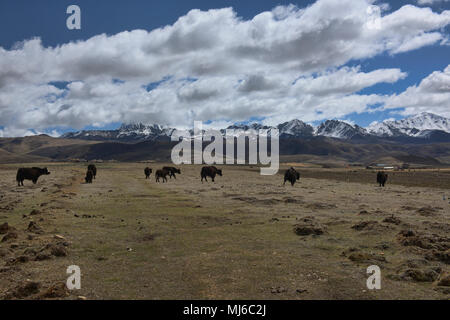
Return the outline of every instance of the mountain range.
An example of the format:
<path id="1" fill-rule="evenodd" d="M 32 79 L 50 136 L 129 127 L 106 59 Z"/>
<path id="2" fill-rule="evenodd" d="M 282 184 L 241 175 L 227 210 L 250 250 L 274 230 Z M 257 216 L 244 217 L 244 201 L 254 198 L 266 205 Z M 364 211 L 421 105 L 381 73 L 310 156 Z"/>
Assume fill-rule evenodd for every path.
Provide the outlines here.
<path id="1" fill-rule="evenodd" d="M 246 124 L 236 124 L 220 130 L 224 135 L 226 130 L 237 129 L 245 130 L 254 129 L 264 129 L 268 130 L 275 129 L 279 130 L 280 139 L 305 138 L 320 136 L 344 140 L 365 141 L 369 142 L 380 140 L 422 142 L 450 142 L 450 119 L 431 113 L 423 113 L 400 120 L 388 120 L 378 123 L 374 123 L 366 128 L 340 120 L 326 120 L 316 127 L 297 119 L 282 123 L 276 126 L 266 126 L 258 123 Z M 169 140 L 172 133 L 175 129 L 156 124 L 147 125 L 140 123 L 136 124 L 124 124 L 116 130 L 87 130 L 65 133 L 61 138 L 101 141 L 111 141 L 134 142 Z"/>
<path id="2" fill-rule="evenodd" d="M 373 163 L 408 163 L 420 166 L 431 166 L 444 167 L 450 165 L 450 120 L 434 114 L 423 113 L 401 120 L 375 123 L 366 128 L 338 120 L 327 120 L 315 127 L 296 119 L 271 127 L 257 123 L 233 125 L 225 129 L 268 129 L 270 135 L 273 128 L 279 129 L 279 146 L 281 162 L 306 162 L 324 165 L 346 165 L 350 163 L 368 164 Z M 58 138 L 42 135 L 14 138 L 0 138 L 0 163 L 13 163 L 86 160 L 151 161 L 171 162 L 171 149 L 178 143 L 170 141 L 170 136 L 175 129 L 159 125 L 125 124 L 116 130 L 90 130 L 68 133 Z M 223 135 L 226 130 L 221 129 Z"/>

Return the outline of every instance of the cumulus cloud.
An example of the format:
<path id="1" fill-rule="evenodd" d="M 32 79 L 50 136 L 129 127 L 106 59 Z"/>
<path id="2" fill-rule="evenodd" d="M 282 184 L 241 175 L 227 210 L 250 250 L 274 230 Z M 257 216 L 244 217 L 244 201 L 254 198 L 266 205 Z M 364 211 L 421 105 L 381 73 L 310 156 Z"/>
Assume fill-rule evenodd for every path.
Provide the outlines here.
<path id="1" fill-rule="evenodd" d="M 425 78 L 417 85 L 409 87 L 403 92 L 397 95 L 392 96 L 387 99 L 384 107 L 385 109 L 398 108 L 405 108 L 402 114 L 407 115 L 416 114 L 422 112 L 434 112 L 444 116 L 450 117 L 450 64 L 442 71 L 435 71 Z"/>
<path id="2" fill-rule="evenodd" d="M 389 7 L 381 4 L 379 17 L 368 9 L 374 2 L 369 0 L 319 0 L 308 7 L 280 6 L 247 20 L 242 19 L 230 8 L 203 11 L 191 10 L 171 25 L 149 31 L 136 30 L 110 35 L 101 34 L 84 41 L 71 42 L 55 47 L 44 47 L 38 38 L 20 42 L 10 49 L 0 48 L 0 127 L 4 127 L 1 135 L 22 134 L 32 129 L 39 133 L 49 128 L 82 128 L 88 125 L 99 126 L 117 122 L 143 122 L 182 126 L 192 125 L 193 120 L 209 120 L 226 123 L 260 117 L 268 124 L 289 120 L 296 117 L 309 121 L 347 116 L 350 112 L 366 112 L 369 105 L 387 102 L 388 96 L 357 94 L 363 89 L 382 82 L 392 83 L 406 77 L 407 73 L 395 68 L 362 72 L 359 67 L 346 67 L 347 62 L 369 58 L 385 53 L 393 55 L 446 41 L 441 29 L 450 24 L 450 11 L 434 12 L 430 9 L 408 5 L 390 13 L 384 13 Z"/>
<path id="3" fill-rule="evenodd" d="M 367 73 L 359 72 L 359 68 L 352 68 L 344 67 L 340 69 L 327 72 L 322 75 L 315 77 L 310 76 L 301 78 L 297 81 L 293 87 L 304 93 L 308 93 L 320 96 L 335 94 L 348 94 L 362 90 L 375 84 L 383 82 L 388 83 L 393 83 L 404 78 L 408 75 L 399 69 L 380 69 Z"/>
<path id="4" fill-rule="evenodd" d="M 449 2 L 450 0 L 417 0 L 417 3 L 420 5 L 431 5 L 444 2 Z"/>

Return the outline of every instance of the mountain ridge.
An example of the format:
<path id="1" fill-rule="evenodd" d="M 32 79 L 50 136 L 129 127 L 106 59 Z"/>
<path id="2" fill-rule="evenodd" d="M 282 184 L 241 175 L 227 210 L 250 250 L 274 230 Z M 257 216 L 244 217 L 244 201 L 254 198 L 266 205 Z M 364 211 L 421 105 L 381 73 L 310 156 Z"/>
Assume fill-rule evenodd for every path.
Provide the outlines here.
<path id="1" fill-rule="evenodd" d="M 345 121 L 333 119 L 324 121 L 316 127 L 297 119 L 278 124 L 277 126 L 269 126 L 258 123 L 244 124 L 235 124 L 219 131 L 224 135 L 227 130 L 234 130 L 239 129 L 247 131 L 251 129 L 255 130 L 264 129 L 271 131 L 271 129 L 278 129 L 280 138 L 306 138 L 316 136 L 322 136 L 344 140 L 368 140 L 376 138 L 401 139 L 413 138 L 422 139 L 429 142 L 436 139 L 439 141 L 450 141 L 450 119 L 431 113 L 422 113 L 399 120 L 386 120 L 382 122 L 374 123 L 365 128 L 355 124 L 351 124 Z M 87 140 L 108 141 L 136 142 L 162 140 L 170 140 L 171 135 L 175 129 L 157 124 L 151 124 L 133 123 L 131 124 L 122 124 L 121 127 L 115 130 L 85 130 L 67 133 L 61 136 L 62 138 Z"/>
<path id="2" fill-rule="evenodd" d="M 304 138 L 287 138 L 279 140 L 280 160 L 298 161 L 320 163 L 361 163 L 365 164 L 394 162 L 400 164 L 404 162 L 418 165 L 447 166 L 450 162 L 450 142 L 446 141 L 442 142 L 430 143 L 425 138 L 402 138 L 401 142 L 386 140 L 372 140 L 368 142 L 359 140 L 347 140 L 314 135 Z M 96 160 L 113 161 L 153 161 L 170 162 L 172 149 L 178 142 L 166 140 L 151 140 L 132 143 L 116 141 L 91 141 L 80 139 L 72 139 L 56 138 L 44 135 L 17 138 L 0 138 L 0 163 L 15 163 L 61 161 L 91 161 Z M 204 142 L 203 147 L 207 146 L 209 142 Z"/>

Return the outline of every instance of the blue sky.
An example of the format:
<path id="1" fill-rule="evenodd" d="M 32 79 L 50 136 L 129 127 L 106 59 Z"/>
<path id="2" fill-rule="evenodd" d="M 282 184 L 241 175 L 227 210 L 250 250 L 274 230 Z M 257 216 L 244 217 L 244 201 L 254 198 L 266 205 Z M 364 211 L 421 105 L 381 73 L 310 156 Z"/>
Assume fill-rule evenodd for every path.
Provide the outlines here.
<path id="1" fill-rule="evenodd" d="M 48 101 L 33 103 L 32 97 L 25 99 L 31 105 L 23 106 L 30 114 L 27 119 L 21 119 L 22 115 L 14 114 L 12 107 L 1 105 L 3 89 L 0 82 L 0 110 L 3 120 L 0 120 L 0 130 L 7 128 L 17 119 L 18 129 L 10 132 L 23 132 L 30 129 L 36 132 L 51 132 L 56 130 L 60 133 L 81 128 L 115 128 L 123 122 L 140 120 L 139 111 L 143 121 L 168 122 L 167 118 L 159 116 L 167 106 L 158 109 L 153 105 L 145 110 L 145 99 L 153 100 L 156 96 L 169 104 L 172 98 L 161 98 L 164 92 L 175 91 L 181 105 L 172 108 L 187 108 L 186 115 L 194 114 L 205 121 L 211 120 L 224 123 L 243 121 L 247 119 L 270 119 L 274 121 L 289 120 L 290 113 L 299 118 L 304 114 L 308 122 L 317 123 L 322 119 L 313 119 L 306 110 L 311 107 L 305 104 L 296 115 L 288 105 L 292 100 L 278 102 L 284 113 L 276 114 L 267 110 L 278 103 L 272 101 L 265 106 L 263 101 L 269 101 L 271 96 L 252 92 L 245 96 L 232 94 L 223 97 L 219 110 L 225 115 L 211 119 L 207 117 L 218 104 L 207 102 L 207 81 L 221 81 L 220 74 L 214 74 L 212 78 L 203 78 L 187 72 L 175 76 L 171 70 L 154 77 L 150 70 L 148 79 L 141 74 L 131 79 L 121 79 L 120 75 L 132 72 L 121 70 L 109 80 L 122 89 L 129 85 L 127 97 L 137 97 L 141 107 L 127 106 L 129 113 L 117 111 L 109 115 L 106 106 L 100 108 L 105 118 L 95 121 L 77 118 L 81 112 L 95 112 L 95 106 L 90 106 L 83 100 L 64 100 L 72 97 L 71 83 L 86 85 L 90 81 L 99 81 L 90 75 L 85 78 L 77 73 L 69 79 L 56 79 L 40 84 L 35 80 L 30 80 L 30 88 L 27 92 L 47 84 L 66 92 L 46 92 L 46 98 L 53 95 L 61 99 L 58 103 L 62 105 L 67 102 L 70 107 L 64 108 L 48 105 Z M 317 1 L 171 1 L 149 1 L 139 0 L 129 1 L 87 0 L 83 1 L 49 0 L 32 1 L 16 0 L 1 0 L 0 8 L 0 46 L 9 53 L 17 47 L 17 43 L 39 37 L 41 48 L 54 48 L 70 42 L 84 42 L 103 33 L 110 37 L 125 31 L 140 29 L 148 31 L 173 25 L 181 17 L 186 16 L 191 9 L 209 10 L 232 7 L 240 21 L 249 21 L 262 12 L 269 12 L 278 6 L 287 6 L 291 4 L 301 9 Z M 341 96 L 400 95 L 410 87 L 418 86 L 420 82 L 434 72 L 442 72 L 450 63 L 450 45 L 442 40 L 449 36 L 450 25 L 444 22 L 443 27 L 430 28 L 402 37 L 402 42 L 424 33 L 440 33 L 441 40 L 410 50 L 394 53 L 393 49 L 366 55 L 361 58 L 354 58 L 350 53 L 347 60 L 328 65 L 314 72 L 315 76 L 330 69 L 355 68 L 361 73 L 369 73 L 382 69 L 399 69 L 408 76 L 397 76 L 392 82 L 382 79 L 351 93 L 346 93 Z M 447 105 L 427 108 L 423 104 L 404 109 L 400 101 L 389 102 L 390 108 L 373 112 L 361 111 L 357 107 L 349 108 L 348 112 L 338 112 L 336 118 L 349 120 L 363 126 L 389 118 L 402 118 L 406 115 L 396 113 L 407 109 L 410 114 L 417 110 L 441 113 Z M 408 3 L 418 8 L 430 7 L 435 17 L 450 9 L 450 2 L 440 0 L 431 5 L 422 6 L 413 1 L 387 1 L 389 7 L 384 9 L 382 15 L 392 14 Z M 73 3 L 79 5 L 82 13 L 82 30 L 68 30 L 65 26 L 67 17 L 66 8 Z M 262 106 L 250 114 L 221 106 L 232 98 L 241 100 L 245 105 L 241 108 L 252 109 L 252 103 Z M 252 63 L 241 75 L 236 71 L 233 75 L 240 83 L 252 80 Z M 35 110 L 53 112 L 54 124 L 49 119 L 33 124 L 34 119 L 44 117 Z M 148 98 L 130 88 L 133 81 L 148 92 L 158 88 Z M 320 94 L 306 98 L 312 103 L 323 104 L 318 110 L 324 110 L 326 102 Z M 257 75 L 265 73 L 265 79 L 256 78 L 257 83 L 269 81 L 275 67 L 267 70 L 259 69 Z M 195 99 L 204 106 L 201 110 L 189 105 Z M 294 96 L 301 101 L 306 96 L 302 93 Z M 378 100 L 365 98 L 361 103 L 370 104 L 369 100 Z M 329 118 L 334 112 L 326 111 L 325 115 Z M 181 120 L 169 125 L 185 124 Z M 308 77 L 302 70 L 299 76 Z M 28 78 L 27 74 L 16 78 Z M 406 97 L 403 101 L 410 101 L 411 97 Z M 329 103 L 337 103 L 334 97 Z M 231 76 L 224 71 L 224 77 Z M 31 67 L 26 72 L 36 70 Z M 384 2 L 375 2 L 380 6 Z M 100 103 L 109 104 L 109 100 Z M 275 76 L 273 82 L 279 81 Z M 47 74 L 45 69 L 40 73 Z M 134 114 L 128 118 L 127 114 Z"/>

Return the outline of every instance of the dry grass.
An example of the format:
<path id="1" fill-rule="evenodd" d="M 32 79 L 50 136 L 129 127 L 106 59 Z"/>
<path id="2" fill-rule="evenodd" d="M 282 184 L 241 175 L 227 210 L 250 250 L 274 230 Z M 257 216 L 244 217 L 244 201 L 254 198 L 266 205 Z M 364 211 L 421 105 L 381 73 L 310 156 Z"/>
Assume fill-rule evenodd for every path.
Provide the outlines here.
<path id="1" fill-rule="evenodd" d="M 224 177 L 217 177 L 215 183 L 200 183 L 200 166 L 181 166 L 182 174 L 164 184 L 145 179 L 143 169 L 148 164 L 126 163 L 98 164 L 98 176 L 93 184 L 84 184 L 85 164 L 46 164 L 52 174 L 41 178 L 36 186 L 26 181 L 24 187 L 16 187 L 14 181 L 17 165 L 0 165 L 1 180 L 0 201 L 0 224 L 7 222 L 18 230 L 19 238 L 0 243 L 0 263 L 0 297 L 27 279 L 41 282 L 41 293 L 55 283 L 65 282 L 67 265 L 75 264 L 80 266 L 82 273 L 82 289 L 63 298 L 72 299 L 79 295 L 92 299 L 378 299 L 448 299 L 448 289 L 437 285 L 437 280 L 420 282 L 400 277 L 408 269 L 426 271 L 432 268 L 442 275 L 450 270 L 445 262 L 425 259 L 433 250 L 404 245 L 397 239 L 400 230 L 411 229 L 420 234 L 437 234 L 445 238 L 449 233 L 449 211 L 448 189 L 408 185 L 408 179 L 402 180 L 403 185 L 388 184 L 384 189 L 377 187 L 372 181 L 361 183 L 364 176 L 351 183 L 326 169 L 301 169 L 303 179 L 293 187 L 282 185 L 282 176 L 260 176 L 258 168 L 245 166 L 224 166 Z M 10 259 L 25 255 L 25 249 L 41 247 L 55 241 L 54 234 L 63 235 L 68 245 L 68 255 L 47 260 L 9 263 Z M 382 291 L 369 291 L 366 287 L 366 267 L 375 263 L 382 269 Z M 293 227 L 308 216 L 326 232 L 321 235 L 298 236 Z M 45 231 L 29 241 L 26 228 L 32 219 Z M 377 221 L 370 229 L 357 231 L 352 226 L 363 221 Z M 398 225 L 382 221 L 393 215 L 402 221 Z M 369 259 L 349 259 L 353 252 Z M 41 214 L 29 216 L 31 209 L 39 209 Z M 152 164 L 153 172 L 164 164 Z M 429 173 L 431 182 L 435 179 L 433 173 Z M 39 297 L 39 293 L 28 297 Z"/>
<path id="2" fill-rule="evenodd" d="M 400 171 L 385 170 L 388 175 L 388 184 L 393 185 L 400 185 L 408 187 L 427 187 L 441 189 L 450 189 L 450 173 L 449 169 L 442 168 L 444 169 L 415 169 Z M 314 168 L 305 168 L 302 172 L 304 177 L 308 178 L 334 180 L 348 182 L 355 182 L 359 183 L 372 184 L 376 179 L 377 170 L 369 170 L 362 168 L 329 169 L 318 170 Z"/>

